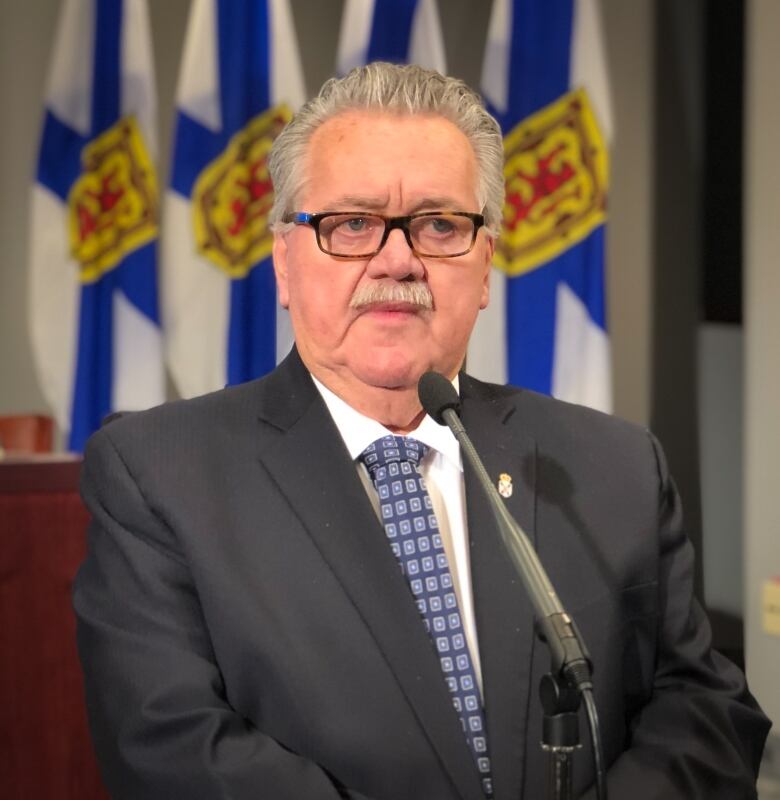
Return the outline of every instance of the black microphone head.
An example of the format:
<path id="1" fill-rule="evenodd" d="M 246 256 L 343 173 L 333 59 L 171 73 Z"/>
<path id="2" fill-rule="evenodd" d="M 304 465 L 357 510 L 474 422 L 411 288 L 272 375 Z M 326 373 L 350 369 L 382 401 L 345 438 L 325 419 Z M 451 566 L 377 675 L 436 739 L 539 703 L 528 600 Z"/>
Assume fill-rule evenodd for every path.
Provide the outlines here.
<path id="1" fill-rule="evenodd" d="M 457 414 L 460 409 L 460 403 L 458 395 L 451 382 L 441 374 L 430 370 L 421 376 L 418 385 L 418 396 L 425 411 L 440 425 L 446 424 L 442 413 L 447 409 L 453 409 Z"/>

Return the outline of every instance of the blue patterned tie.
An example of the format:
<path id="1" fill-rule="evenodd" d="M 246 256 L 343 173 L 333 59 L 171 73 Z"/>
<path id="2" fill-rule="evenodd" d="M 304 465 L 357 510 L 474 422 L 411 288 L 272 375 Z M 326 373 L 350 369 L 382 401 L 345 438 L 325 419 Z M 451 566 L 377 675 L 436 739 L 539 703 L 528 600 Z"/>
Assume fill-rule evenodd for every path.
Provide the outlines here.
<path id="1" fill-rule="evenodd" d="M 436 648 L 446 683 L 451 693 L 454 706 L 459 715 L 468 744 L 475 757 L 486 797 L 493 798 L 492 785 L 483 711 L 474 669 L 466 640 L 452 578 L 431 500 L 417 466 L 427 451 L 427 446 L 410 437 L 386 436 L 369 445 L 359 457 L 365 465 L 378 492 L 381 518 L 392 549 L 408 582 L 424 624 Z"/>

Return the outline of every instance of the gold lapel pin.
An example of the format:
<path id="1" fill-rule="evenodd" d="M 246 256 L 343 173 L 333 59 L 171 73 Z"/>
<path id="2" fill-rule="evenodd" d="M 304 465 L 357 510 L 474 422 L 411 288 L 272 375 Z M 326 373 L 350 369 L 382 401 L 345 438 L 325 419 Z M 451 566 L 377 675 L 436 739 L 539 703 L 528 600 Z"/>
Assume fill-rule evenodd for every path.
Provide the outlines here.
<path id="1" fill-rule="evenodd" d="M 505 498 L 511 498 L 513 491 L 512 476 L 506 473 L 501 473 L 498 480 L 497 488 L 500 495 Z"/>

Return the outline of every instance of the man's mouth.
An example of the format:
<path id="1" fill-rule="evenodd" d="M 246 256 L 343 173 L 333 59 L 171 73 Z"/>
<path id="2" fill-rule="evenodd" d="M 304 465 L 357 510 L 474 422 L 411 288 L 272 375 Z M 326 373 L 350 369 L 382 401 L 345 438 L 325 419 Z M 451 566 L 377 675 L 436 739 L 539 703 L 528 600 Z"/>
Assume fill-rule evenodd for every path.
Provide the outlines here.
<path id="1" fill-rule="evenodd" d="M 359 310 L 363 313 L 392 314 L 415 314 L 426 309 L 425 307 L 418 304 L 403 302 L 380 302 L 363 305 Z"/>

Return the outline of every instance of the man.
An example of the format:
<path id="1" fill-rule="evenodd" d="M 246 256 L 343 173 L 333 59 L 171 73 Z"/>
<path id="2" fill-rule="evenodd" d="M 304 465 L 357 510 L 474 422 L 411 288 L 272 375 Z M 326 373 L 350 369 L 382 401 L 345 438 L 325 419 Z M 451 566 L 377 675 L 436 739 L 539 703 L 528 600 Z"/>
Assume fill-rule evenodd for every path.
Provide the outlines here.
<path id="1" fill-rule="evenodd" d="M 591 652 L 612 798 L 754 798 L 754 780 L 767 727 L 738 670 L 709 649 L 709 628 L 691 594 L 692 551 L 681 530 L 680 507 L 659 449 L 649 434 L 612 418 L 518 390 L 483 384 L 460 372 L 475 317 L 488 301 L 488 274 L 503 201 L 502 146 L 499 128 L 464 84 L 418 68 L 373 64 L 327 84 L 277 139 L 269 162 L 276 191 L 274 260 L 280 300 L 291 314 L 297 348 L 266 379 L 113 421 L 90 441 L 85 466 L 83 493 L 94 517 L 87 559 L 77 579 L 75 599 L 92 731 L 107 786 L 114 798 L 223 798 L 425 800 L 538 800 L 546 795 L 536 686 L 550 663 L 545 647 L 535 639 L 531 608 L 499 540 L 488 509 L 449 432 L 425 416 L 417 397 L 417 379 L 431 368 L 452 379 L 461 394 L 463 418 L 511 510 L 528 532 Z M 575 783 L 578 796 L 594 784 L 588 745 L 577 756 Z"/>

